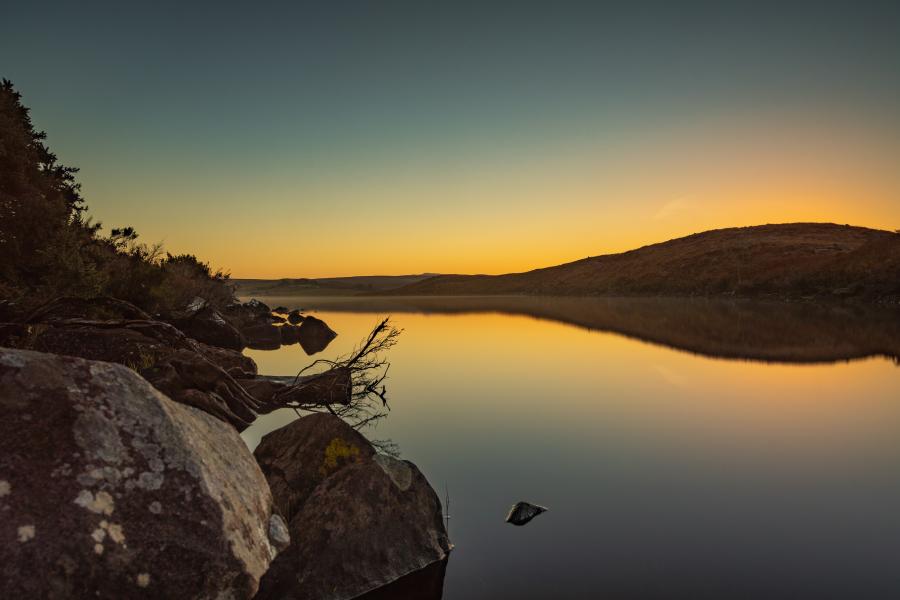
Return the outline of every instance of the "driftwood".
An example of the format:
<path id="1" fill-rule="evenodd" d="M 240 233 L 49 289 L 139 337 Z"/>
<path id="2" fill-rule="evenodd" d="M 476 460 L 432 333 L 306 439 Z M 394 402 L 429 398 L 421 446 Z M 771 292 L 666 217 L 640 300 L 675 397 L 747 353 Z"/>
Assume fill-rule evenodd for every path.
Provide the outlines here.
<path id="1" fill-rule="evenodd" d="M 390 365 L 382 354 L 394 345 L 401 331 L 391 324 L 389 318 L 385 318 L 374 328 L 366 339 L 347 356 L 333 360 L 319 359 L 300 371 L 295 378 L 269 377 L 258 377 L 252 380 L 242 380 L 242 384 L 258 400 L 265 405 L 265 411 L 270 412 L 278 408 L 292 408 L 298 412 L 329 412 L 348 421 L 353 427 L 358 429 L 384 418 L 389 410 L 385 382 Z M 309 374 L 313 369 L 325 366 L 326 370 L 313 374 Z"/>
<path id="2" fill-rule="evenodd" d="M 352 400 L 352 383 L 350 369 L 337 367 L 321 373 L 299 377 L 260 376 L 253 379 L 242 379 L 238 382 L 261 404 L 258 413 L 265 414 L 279 408 L 289 407 L 293 408 L 322 407 L 329 405 L 349 405 Z"/>

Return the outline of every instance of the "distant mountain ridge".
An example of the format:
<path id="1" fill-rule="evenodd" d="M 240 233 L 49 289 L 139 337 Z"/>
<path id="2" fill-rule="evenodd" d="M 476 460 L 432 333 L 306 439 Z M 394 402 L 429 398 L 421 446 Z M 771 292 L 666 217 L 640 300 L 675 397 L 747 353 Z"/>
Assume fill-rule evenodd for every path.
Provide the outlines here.
<path id="1" fill-rule="evenodd" d="M 711 230 L 621 253 L 592 257 L 561 265 L 526 272 L 501 275 L 438 275 L 377 293 L 395 295 L 445 295 L 684 296 L 793 297 L 864 297 L 872 300 L 900 300 L 900 234 L 883 230 L 827 223 L 791 223 Z"/>
<path id="2" fill-rule="evenodd" d="M 386 291 L 433 277 L 435 273 L 413 275 L 383 276 L 385 275 L 316 278 L 250 279 L 236 279 L 232 280 L 236 287 L 236 294 L 243 296 L 255 295 L 276 296 L 305 295 L 312 296 L 360 294 Z"/>

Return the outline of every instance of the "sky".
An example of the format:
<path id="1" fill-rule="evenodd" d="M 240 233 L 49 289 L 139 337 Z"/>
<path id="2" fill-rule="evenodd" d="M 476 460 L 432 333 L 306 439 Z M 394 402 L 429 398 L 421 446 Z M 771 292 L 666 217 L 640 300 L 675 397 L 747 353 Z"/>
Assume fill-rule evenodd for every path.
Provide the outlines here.
<path id="1" fill-rule="evenodd" d="M 190 252 L 237 277 L 301 277 L 420 273 L 496 273 L 520 271 L 632 248 L 712 228 L 796 221 L 824 221 L 900 229 L 900 2 L 888 2 L 528 2 L 333 1 L 313 3 L 229 2 L 17 2 L 4 6 L 0 30 L 0 76 L 13 80 L 62 163 L 77 166 L 91 215 L 107 228 L 131 224 L 145 242 L 161 242 L 173 253 Z"/>

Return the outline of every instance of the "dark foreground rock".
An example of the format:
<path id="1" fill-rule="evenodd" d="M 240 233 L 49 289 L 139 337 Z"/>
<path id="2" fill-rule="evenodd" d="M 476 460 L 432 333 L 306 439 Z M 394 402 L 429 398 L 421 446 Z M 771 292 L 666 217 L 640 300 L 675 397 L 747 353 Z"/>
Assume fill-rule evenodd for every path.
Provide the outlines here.
<path id="1" fill-rule="evenodd" d="M 443 523 L 440 501 L 420 471 L 411 463 L 376 453 L 370 443 L 351 427 L 333 415 L 322 413 L 304 417 L 264 437 L 255 454 L 272 488 L 276 504 L 287 516 L 293 544 L 275 559 L 261 582 L 257 598 L 261 600 L 350 599 L 372 591 L 447 559 L 450 546 Z"/>
<path id="2" fill-rule="evenodd" d="M 234 429 L 202 412 L 171 401 L 130 370 L 120 365 L 18 350 L 0 349 L 0 515 L 0 598 L 252 598 L 277 549 L 287 543 L 280 517 L 273 516 L 271 494 L 259 468 Z"/>
<path id="3" fill-rule="evenodd" d="M 299 327 L 298 334 L 300 344 L 307 355 L 311 355 L 320 352 L 326 348 L 337 335 L 324 321 L 312 316 L 307 316 L 303 320 Z"/>
<path id="4" fill-rule="evenodd" d="M 295 309 L 289 313 L 287 318 L 289 323 L 295 325 L 301 323 L 305 318 L 300 312 L 299 310 Z"/>

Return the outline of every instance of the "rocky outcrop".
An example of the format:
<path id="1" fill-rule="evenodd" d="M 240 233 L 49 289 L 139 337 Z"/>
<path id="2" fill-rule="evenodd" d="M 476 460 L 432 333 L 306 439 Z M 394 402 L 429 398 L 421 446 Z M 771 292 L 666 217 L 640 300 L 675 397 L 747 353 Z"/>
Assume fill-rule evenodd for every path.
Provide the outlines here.
<path id="1" fill-rule="evenodd" d="M 93 320 L 150 320 L 150 315 L 141 309 L 126 301 L 110 297 L 102 296 L 93 298 L 67 297 L 60 297 L 44 304 L 29 315 L 25 321 L 29 323 L 36 323 L 77 318 Z"/>
<path id="2" fill-rule="evenodd" d="M 298 333 L 299 343 L 308 356 L 320 352 L 326 348 L 337 335 L 324 321 L 310 315 L 304 318 L 299 327 Z"/>
<path id="3" fill-rule="evenodd" d="M 20 350 L 0 349 L 0 515 L 0 598 L 252 598 L 278 547 L 288 545 L 283 521 L 272 510 L 272 499 L 263 475 L 235 430 L 201 411 L 173 402 L 132 371 L 120 365 Z"/>
<path id="4" fill-rule="evenodd" d="M 288 315 L 287 319 L 290 324 L 296 325 L 302 322 L 305 318 L 300 312 L 300 311 L 296 309 L 291 311 Z"/>
<path id="5" fill-rule="evenodd" d="M 240 351 L 248 344 L 243 335 L 231 324 L 225 320 L 219 312 L 208 306 L 204 306 L 191 314 L 178 318 L 170 319 L 169 322 L 191 338 L 212 346 Z"/>
<path id="6" fill-rule="evenodd" d="M 236 382 L 231 373 L 246 378 L 255 376 L 256 366 L 252 360 L 236 352 L 204 345 L 186 336 L 171 325 L 157 321 L 93 321 L 70 319 L 28 325 L 10 326 L 0 344 L 38 351 L 120 363 L 138 372 L 159 389 L 176 401 L 202 409 L 241 430 L 254 420 L 258 402 Z"/>
<path id="7" fill-rule="evenodd" d="M 442 520 L 440 501 L 422 474 L 412 463 L 377 453 L 367 440 L 339 418 L 326 412 L 304 417 L 264 437 L 254 454 L 271 486 L 276 505 L 287 517 L 293 542 L 272 564 L 261 582 L 257 598 L 261 600 L 342 599 L 354 598 L 446 560 L 450 546 Z"/>

